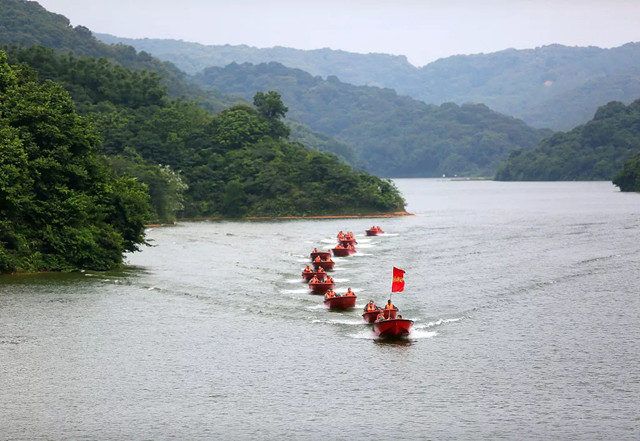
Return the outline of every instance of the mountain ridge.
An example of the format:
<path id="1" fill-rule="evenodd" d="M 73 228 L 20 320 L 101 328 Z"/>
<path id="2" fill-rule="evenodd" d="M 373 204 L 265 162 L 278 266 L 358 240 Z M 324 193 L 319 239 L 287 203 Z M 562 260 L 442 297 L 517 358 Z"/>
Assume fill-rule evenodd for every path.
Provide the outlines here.
<path id="1" fill-rule="evenodd" d="M 176 40 L 140 39 L 123 39 L 106 34 L 97 34 L 98 38 L 104 38 L 111 42 L 124 41 L 139 49 L 147 51 L 181 66 L 191 74 L 205 67 L 222 67 L 230 62 L 258 64 L 273 61 L 323 77 L 336 76 L 342 81 L 356 85 L 367 85 L 393 89 L 400 93 L 431 104 L 454 102 L 458 104 L 481 103 L 496 111 L 521 119 L 534 127 L 567 130 L 588 120 L 602 104 L 613 100 L 628 103 L 640 96 L 640 78 L 637 73 L 640 62 L 640 43 L 632 42 L 613 48 L 568 46 L 552 44 L 530 49 L 507 49 L 486 54 L 454 55 L 436 60 L 421 67 L 413 66 L 403 55 L 375 54 L 358 54 L 330 49 L 305 50 L 288 48 L 257 48 L 244 45 L 204 45 L 196 42 L 198 50 L 191 53 L 192 43 Z M 610 85 L 606 77 L 613 74 L 630 79 L 625 84 Z M 565 95 L 567 103 L 562 111 L 557 110 L 555 98 Z M 601 82 L 600 88 L 585 89 L 585 84 Z M 165 47 L 168 43 L 179 44 L 180 50 Z M 577 100 L 577 105 L 571 105 L 571 100 Z"/>

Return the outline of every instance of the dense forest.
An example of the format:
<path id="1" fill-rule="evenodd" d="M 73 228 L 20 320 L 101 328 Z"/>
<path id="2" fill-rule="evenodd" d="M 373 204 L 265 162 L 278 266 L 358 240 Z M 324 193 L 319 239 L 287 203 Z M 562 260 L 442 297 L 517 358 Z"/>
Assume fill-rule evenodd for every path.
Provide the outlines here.
<path id="1" fill-rule="evenodd" d="M 145 186 L 133 178 L 116 176 L 105 163 L 98 151 L 99 137 L 88 120 L 75 114 L 72 100 L 62 87 L 50 81 L 38 84 L 32 70 L 25 67 L 13 69 L 8 65 L 4 52 L 0 51 L 0 272 L 51 270 L 65 270 L 81 268 L 109 269 L 121 263 L 124 251 L 135 251 L 144 241 L 144 224 L 148 219 L 148 194 Z"/>
<path id="2" fill-rule="evenodd" d="M 422 67 L 412 66 L 405 57 L 382 54 L 360 54 L 328 49 L 302 50 L 281 47 L 269 48 L 257 48 L 244 45 L 207 45 L 173 40 L 145 39 L 128 39 L 98 34 L 98 38 L 111 43 L 121 42 L 153 54 L 163 60 L 171 61 L 192 76 L 209 67 L 223 67 L 233 62 L 258 64 L 276 61 L 288 67 L 301 69 L 315 76 L 335 76 L 346 83 L 395 89 L 398 93 L 432 104 L 455 103 L 481 103 L 496 111 L 521 119 L 533 127 L 557 130 L 568 130 L 591 119 L 599 106 L 611 101 L 620 101 L 628 104 L 640 96 L 640 43 L 630 43 L 613 49 L 603 49 L 595 47 L 569 47 L 555 44 L 532 49 L 508 49 L 488 54 L 458 55 L 436 60 Z"/>
<path id="3" fill-rule="evenodd" d="M 556 133 L 542 142 L 532 151 L 519 150 L 512 152 L 508 160 L 503 163 L 496 174 L 496 180 L 533 180 L 544 181 L 567 180 L 610 180 L 632 156 L 640 151 L 640 98 L 627 106 L 619 102 L 612 102 L 598 109 L 593 120 L 568 132 Z"/>
<path id="4" fill-rule="evenodd" d="M 458 105 L 451 103 L 436 106 L 400 96 L 394 90 L 345 84 L 333 76 L 325 80 L 297 69 L 291 69 L 277 63 L 255 65 L 234 63 L 222 68 L 209 68 L 196 78 L 203 87 L 214 87 L 227 93 L 240 94 L 248 98 L 257 90 L 278 90 L 289 107 L 291 116 L 319 132 L 326 133 L 353 146 L 366 170 L 377 175 L 391 177 L 430 177 L 443 175 L 492 176 L 501 162 L 506 159 L 512 150 L 519 148 L 529 150 L 552 132 L 532 129 L 521 121 L 494 112 L 482 105 Z"/>

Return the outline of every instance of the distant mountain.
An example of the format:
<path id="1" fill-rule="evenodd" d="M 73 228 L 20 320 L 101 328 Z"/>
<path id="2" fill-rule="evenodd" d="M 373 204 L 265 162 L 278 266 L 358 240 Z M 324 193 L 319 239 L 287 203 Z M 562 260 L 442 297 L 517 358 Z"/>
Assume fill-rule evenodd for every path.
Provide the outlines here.
<path id="1" fill-rule="evenodd" d="M 527 180 L 532 181 L 580 180 L 611 180 L 614 176 L 632 156 L 640 153 L 640 98 L 627 106 L 620 102 L 612 102 L 599 108 L 592 120 L 567 132 L 559 132 L 541 142 L 535 149 L 528 151 L 517 150 L 511 153 L 510 158 L 500 166 L 496 175 L 496 180 L 513 181 Z"/>
<path id="2" fill-rule="evenodd" d="M 26 47 L 39 46 L 51 48 L 62 54 L 72 53 L 78 56 L 105 57 L 133 70 L 148 70 L 162 75 L 162 82 L 167 88 L 170 95 L 174 97 L 184 96 L 193 99 L 198 98 L 203 105 L 214 111 L 219 111 L 232 104 L 222 96 L 209 96 L 186 81 L 186 74 L 170 62 L 164 62 L 144 51 L 138 52 L 131 46 L 106 44 L 95 38 L 90 30 L 83 26 L 72 27 L 68 19 L 62 15 L 49 12 L 36 2 L 20 0 L 0 0 L 0 46 L 14 45 Z"/>
<path id="3" fill-rule="evenodd" d="M 170 62 L 164 62 L 144 51 L 139 52 L 132 46 L 121 44 L 108 44 L 95 38 L 91 31 L 83 26 L 72 27 L 65 16 L 50 12 L 34 1 L 16 0 L 0 0 L 0 47 L 17 46 L 24 47 L 41 46 L 53 49 L 62 54 L 72 53 L 77 56 L 104 57 L 127 68 L 139 71 L 145 69 L 161 75 L 161 82 L 167 89 L 169 96 L 176 98 L 182 97 L 195 101 L 212 112 L 216 113 L 238 102 L 251 103 L 250 99 L 244 97 L 223 94 L 218 91 L 205 91 L 187 80 L 187 74 Z M 308 148 L 333 153 L 348 163 L 358 167 L 359 163 L 351 148 L 323 134 L 316 133 L 293 122 L 295 129 L 292 133 L 292 139 L 304 142 Z M 43 79 L 48 78 L 46 73 L 41 70 L 39 75 Z"/>
<path id="4" fill-rule="evenodd" d="M 289 115 L 319 132 L 328 134 L 353 146 L 369 172 L 385 177 L 421 177 L 446 175 L 492 176 L 500 163 L 515 149 L 529 150 L 552 132 L 533 129 L 520 120 L 497 113 L 482 105 L 458 105 L 451 103 L 436 106 L 398 95 L 394 90 L 347 84 L 332 76 L 325 80 L 298 69 L 288 68 L 277 62 L 254 66 L 248 63 L 209 68 L 195 78 L 202 87 L 216 88 L 226 93 L 240 94 L 248 98 L 260 90 L 278 90 L 289 109 Z"/>
<path id="5" fill-rule="evenodd" d="M 353 84 L 395 88 L 404 81 L 413 81 L 419 69 L 409 63 L 406 57 L 378 53 L 360 54 L 330 49 L 302 50 L 283 47 L 259 48 L 243 45 L 208 45 L 168 39 L 129 39 L 106 34 L 95 34 L 98 39 L 111 44 L 125 44 L 153 54 L 163 60 L 171 61 L 189 74 L 196 74 L 208 67 L 223 67 L 234 62 L 239 64 L 246 63 L 257 64 L 275 61 L 289 67 L 301 69 L 311 74 L 326 77 L 331 75 L 338 76 L 342 81 Z"/>
<path id="6" fill-rule="evenodd" d="M 567 130 L 590 119 L 599 106 L 613 100 L 629 103 L 640 96 L 640 43 L 630 43 L 614 49 L 602 49 L 595 47 L 571 47 L 553 45 L 524 50 L 509 49 L 489 54 L 461 55 L 440 59 L 421 68 L 411 65 L 405 57 L 380 54 L 357 54 L 327 49 L 306 51 L 280 47 L 260 49 L 243 45 L 210 46 L 173 40 L 141 39 L 126 39 L 98 33 L 98 38 L 111 43 L 125 43 L 174 63 L 190 74 L 196 73 L 207 67 L 222 67 L 232 62 L 257 64 L 274 61 L 324 77 L 337 76 L 341 81 L 353 84 L 385 87 L 428 103 L 441 104 L 446 102 L 465 103 L 482 103 L 495 110 L 521 119 L 535 127 L 547 127 L 557 130 Z"/>

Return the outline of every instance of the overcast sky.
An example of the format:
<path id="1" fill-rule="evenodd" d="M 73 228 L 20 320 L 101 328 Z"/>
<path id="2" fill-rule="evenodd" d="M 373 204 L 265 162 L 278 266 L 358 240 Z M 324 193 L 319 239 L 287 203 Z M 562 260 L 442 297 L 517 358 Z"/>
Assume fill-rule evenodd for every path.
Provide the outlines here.
<path id="1" fill-rule="evenodd" d="M 443 57 L 460 54 L 489 53 L 509 48 L 524 49 L 557 43 L 569 46 L 594 46 L 609 48 L 640 41 L 640 0 L 340 0 L 37 0 L 47 10 L 67 16 L 73 26 L 84 25 L 94 32 L 132 38 L 169 38 L 214 45 L 229 44 L 245 44 L 261 48 L 280 46 L 302 49 L 329 48 L 361 53 L 376 52 L 407 56 L 410 62 L 419 66 Z"/>

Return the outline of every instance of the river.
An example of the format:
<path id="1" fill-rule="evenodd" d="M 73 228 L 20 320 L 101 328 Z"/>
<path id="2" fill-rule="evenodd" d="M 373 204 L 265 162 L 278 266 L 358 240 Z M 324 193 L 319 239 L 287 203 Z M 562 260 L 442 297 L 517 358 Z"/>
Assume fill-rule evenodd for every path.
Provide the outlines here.
<path id="1" fill-rule="evenodd" d="M 515 183 L 399 178 L 396 182 L 408 202 L 409 218 L 185 222 L 147 232 L 152 245 L 128 256 L 126 269 L 108 273 L 44 274 L 0 277 L 0 440 L 264 440 L 583 439 L 640 439 L 640 194 L 621 193 L 608 182 Z M 336 291 L 351 287 L 359 297 L 355 311 L 331 312 L 301 283 L 300 273 L 312 248 L 331 249 L 339 230 L 355 232 L 358 243 L 355 256 L 336 259 Z M 378 341 L 359 315 L 367 300 L 383 303 L 389 298 L 393 266 L 405 269 L 405 291 L 391 296 L 403 316 L 416 321 L 409 338 L 394 342 Z M 363 230 L 379 224 L 388 234 L 366 238 Z"/>

